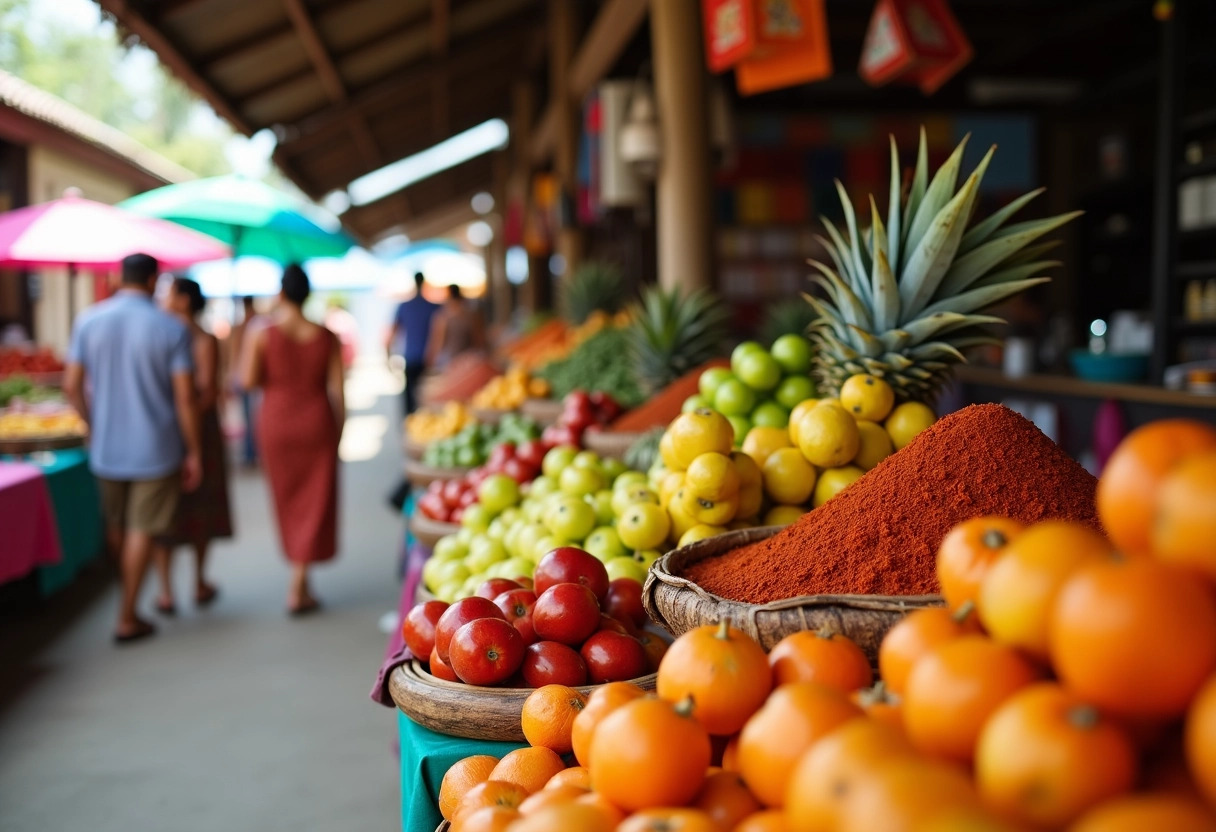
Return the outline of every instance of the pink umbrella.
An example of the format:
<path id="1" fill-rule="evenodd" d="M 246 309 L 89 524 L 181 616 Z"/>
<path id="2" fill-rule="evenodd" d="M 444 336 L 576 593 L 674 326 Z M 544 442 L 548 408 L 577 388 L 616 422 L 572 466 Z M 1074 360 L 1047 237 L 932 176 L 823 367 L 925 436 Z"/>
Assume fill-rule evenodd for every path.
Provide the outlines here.
<path id="1" fill-rule="evenodd" d="M 123 209 L 89 200 L 69 192 L 61 199 L 0 214 L 0 266 L 36 266 L 61 265 L 69 267 L 69 277 L 74 277 L 77 267 L 115 269 L 124 257 L 134 253 L 145 253 L 157 259 L 163 268 L 172 269 L 198 262 L 229 257 L 230 248 L 214 238 L 170 222 L 138 215 Z"/>

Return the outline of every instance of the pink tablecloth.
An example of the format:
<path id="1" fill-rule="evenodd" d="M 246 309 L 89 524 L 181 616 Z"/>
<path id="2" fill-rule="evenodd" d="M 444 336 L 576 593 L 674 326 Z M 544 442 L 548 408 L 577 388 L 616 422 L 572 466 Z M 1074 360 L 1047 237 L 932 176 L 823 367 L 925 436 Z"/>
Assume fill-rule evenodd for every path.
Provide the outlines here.
<path id="1" fill-rule="evenodd" d="M 0 584 L 25 576 L 38 566 L 57 563 L 62 559 L 51 499 L 42 472 L 38 467 L 21 463 L 0 463 Z"/>

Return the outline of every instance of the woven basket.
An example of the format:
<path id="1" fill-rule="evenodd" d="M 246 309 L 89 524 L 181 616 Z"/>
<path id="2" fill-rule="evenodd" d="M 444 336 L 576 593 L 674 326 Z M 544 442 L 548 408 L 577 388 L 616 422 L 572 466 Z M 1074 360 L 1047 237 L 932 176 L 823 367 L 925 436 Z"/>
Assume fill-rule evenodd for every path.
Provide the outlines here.
<path id="1" fill-rule="evenodd" d="M 417 541 L 428 548 L 433 548 L 440 538 L 458 532 L 460 528 L 459 524 L 438 521 L 428 517 L 420 511 L 415 510 L 409 520 L 409 531 Z"/>
<path id="2" fill-rule="evenodd" d="M 520 407 L 522 414 L 530 418 L 542 426 L 546 426 L 556 423 L 563 409 L 563 405 L 561 401 L 553 399 L 527 398 Z"/>
<path id="3" fill-rule="evenodd" d="M 437 827 L 436 832 L 450 832 L 450 824 L 448 821 L 444 821 Z"/>
<path id="4" fill-rule="evenodd" d="M 513 742 L 526 742 L 521 725 L 521 715 L 524 702 L 534 689 L 528 688 L 488 688 L 444 681 L 432 676 L 418 660 L 411 660 L 393 671 L 390 677 L 390 692 L 399 709 L 415 722 L 438 733 L 471 739 Z M 654 690 L 656 685 L 655 673 L 630 681 L 647 690 Z M 598 686 L 583 686 L 576 689 L 586 694 Z"/>
<path id="5" fill-rule="evenodd" d="M 677 637 L 698 626 L 716 623 L 725 618 L 754 638 L 767 650 L 791 633 L 825 628 L 847 636 L 856 642 L 875 665 L 880 642 L 888 629 L 911 610 L 944 604 L 940 596 L 817 595 L 797 597 L 764 604 L 753 604 L 727 599 L 711 593 L 680 575 L 691 564 L 767 538 L 781 530 L 778 526 L 734 531 L 696 542 L 663 555 L 650 569 L 643 591 L 644 605 L 651 618 Z"/>
<path id="6" fill-rule="evenodd" d="M 623 460 L 626 453 L 644 434 L 635 432 L 618 432 L 590 429 L 583 434 L 583 444 L 590 450 L 605 458 Z"/>
<path id="7" fill-rule="evenodd" d="M 435 480 L 445 480 L 461 478 L 471 470 L 463 467 L 445 468 L 438 468 L 427 465 L 418 460 L 407 457 L 404 463 L 405 475 L 412 484 L 419 487 L 425 487 Z"/>

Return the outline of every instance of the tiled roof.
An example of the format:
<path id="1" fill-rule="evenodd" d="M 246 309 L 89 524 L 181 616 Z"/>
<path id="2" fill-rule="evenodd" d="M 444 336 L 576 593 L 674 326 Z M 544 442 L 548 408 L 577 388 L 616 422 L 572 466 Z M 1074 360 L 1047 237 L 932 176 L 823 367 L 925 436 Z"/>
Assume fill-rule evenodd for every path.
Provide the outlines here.
<path id="1" fill-rule="evenodd" d="M 60 98 L 0 69 L 0 103 L 96 146 L 159 179 L 168 184 L 197 178 L 195 174 L 146 147 L 121 131 L 87 114 Z"/>

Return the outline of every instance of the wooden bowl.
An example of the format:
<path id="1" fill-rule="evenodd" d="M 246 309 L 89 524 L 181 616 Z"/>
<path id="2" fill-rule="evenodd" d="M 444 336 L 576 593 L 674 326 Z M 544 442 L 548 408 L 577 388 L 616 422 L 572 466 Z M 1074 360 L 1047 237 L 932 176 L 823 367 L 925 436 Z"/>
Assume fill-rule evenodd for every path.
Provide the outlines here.
<path id="1" fill-rule="evenodd" d="M 428 548 L 432 548 L 441 537 L 457 533 L 460 528 L 459 524 L 438 521 L 428 517 L 416 509 L 410 517 L 409 526 L 409 532 L 417 541 Z"/>
<path id="2" fill-rule="evenodd" d="M 520 723 L 523 703 L 532 692 L 532 688 L 488 688 L 444 681 L 432 676 L 418 660 L 411 660 L 393 671 L 390 677 L 390 692 L 399 709 L 417 723 L 431 730 L 448 735 L 473 739 L 526 743 Z M 646 690 L 655 690 L 657 676 L 653 673 L 630 681 Z M 583 686 L 576 688 L 586 695 L 598 686 Z"/>
<path id="3" fill-rule="evenodd" d="M 438 468 L 427 465 L 418 460 L 407 457 L 404 463 L 405 475 L 412 484 L 419 487 L 425 487 L 435 480 L 444 480 L 455 479 L 465 476 L 471 469 L 462 467 L 446 468 Z"/>
<path id="4" fill-rule="evenodd" d="M 543 427 L 556 423 L 563 409 L 562 401 L 551 399 L 529 398 L 524 401 L 520 408 L 522 414 L 529 417 Z"/>
<path id="5" fill-rule="evenodd" d="M 585 447 L 602 457 L 623 460 L 627 451 L 645 434 L 636 432 L 613 432 L 591 428 L 583 433 L 583 443 Z"/>
<path id="6" fill-rule="evenodd" d="M 698 626 L 716 623 L 725 617 L 754 638 L 767 650 L 792 632 L 825 628 L 847 636 L 856 642 L 876 666 L 879 644 L 887 630 L 909 612 L 921 608 L 944 605 L 941 596 L 808 595 L 762 604 L 753 604 L 727 599 L 709 592 L 679 574 L 693 563 L 772 536 L 781 527 L 763 527 L 729 532 L 668 552 L 651 566 L 643 591 L 644 606 L 651 618 L 677 637 Z"/>

